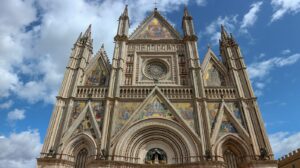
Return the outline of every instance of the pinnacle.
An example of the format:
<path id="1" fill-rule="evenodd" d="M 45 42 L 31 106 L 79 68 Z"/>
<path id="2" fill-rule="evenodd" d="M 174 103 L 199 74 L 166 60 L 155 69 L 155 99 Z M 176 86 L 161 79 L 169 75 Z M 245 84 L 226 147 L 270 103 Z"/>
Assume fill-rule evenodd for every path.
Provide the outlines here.
<path id="1" fill-rule="evenodd" d="M 84 37 L 90 37 L 91 35 L 91 25 L 92 27 L 91 23 L 85 32 L 83 36 Z"/>
<path id="2" fill-rule="evenodd" d="M 126 5 L 123 13 L 123 16 L 128 16 L 128 5 Z"/>
<path id="3" fill-rule="evenodd" d="M 187 6 L 185 4 L 184 11 L 184 16 L 189 16 L 189 14 Z"/>
<path id="4" fill-rule="evenodd" d="M 225 39 L 228 38 L 228 35 L 223 24 L 221 24 L 221 39 Z"/>

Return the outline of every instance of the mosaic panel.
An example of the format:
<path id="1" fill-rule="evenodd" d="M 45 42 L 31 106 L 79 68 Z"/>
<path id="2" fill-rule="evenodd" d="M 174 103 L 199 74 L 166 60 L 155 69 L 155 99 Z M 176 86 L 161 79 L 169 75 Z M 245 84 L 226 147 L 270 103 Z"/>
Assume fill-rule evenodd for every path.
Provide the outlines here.
<path id="1" fill-rule="evenodd" d="M 195 116 L 194 118 L 194 116 L 193 107 L 191 103 L 187 102 L 183 103 L 173 103 L 173 104 L 179 113 L 182 118 L 187 122 L 190 127 L 194 129 L 195 128 L 194 121 Z"/>
<path id="2" fill-rule="evenodd" d="M 102 133 L 102 128 L 104 119 L 105 103 L 104 101 L 101 101 L 97 102 L 92 102 L 92 106 L 95 118 L 98 124 L 99 128 L 99 129 Z"/>
<path id="3" fill-rule="evenodd" d="M 157 18 L 153 18 L 146 26 L 138 36 L 138 38 L 143 39 L 168 39 L 172 38 L 172 36 L 167 28 L 163 25 L 161 23 Z"/>
<path id="4" fill-rule="evenodd" d="M 75 132 L 74 133 L 74 134 L 78 134 L 77 133 L 85 131 L 86 132 L 90 132 L 92 136 L 96 139 L 96 135 L 95 131 L 92 126 L 89 113 L 86 113 L 86 115 L 82 122 L 79 124 Z"/>
<path id="5" fill-rule="evenodd" d="M 170 111 L 168 109 L 165 103 L 164 103 L 158 99 L 155 99 L 153 102 L 147 105 L 146 106 L 142 112 L 136 117 L 135 121 L 138 120 L 150 118 L 162 118 L 173 119 L 174 117 Z"/>
<path id="6" fill-rule="evenodd" d="M 214 65 L 210 62 L 207 66 L 208 66 L 207 69 L 204 74 L 204 78 L 205 80 L 206 86 L 225 86 L 225 80 L 224 76 L 220 73 Z"/>
<path id="7" fill-rule="evenodd" d="M 237 133 L 237 130 L 234 126 L 230 121 L 227 115 L 225 114 L 224 114 L 222 119 L 222 123 L 220 129 L 220 131 L 221 135 L 225 133 Z"/>
<path id="8" fill-rule="evenodd" d="M 137 108 L 140 104 L 140 102 L 122 102 L 120 103 L 119 103 L 116 112 L 115 110 L 114 122 L 112 130 L 113 130 L 113 135 L 122 128 L 127 121 L 131 116 L 132 114 Z"/>
<path id="9" fill-rule="evenodd" d="M 239 102 L 226 102 L 227 107 L 228 107 L 238 121 L 244 126 L 243 118 L 242 113 L 242 112 L 238 103 Z"/>
<path id="10" fill-rule="evenodd" d="M 72 111 L 71 112 L 71 118 L 69 124 L 70 127 L 72 123 L 76 120 L 79 115 L 83 110 L 86 105 L 86 102 L 84 101 L 75 101 L 73 107 Z"/>
<path id="11" fill-rule="evenodd" d="M 105 85 L 107 78 L 107 76 L 104 71 L 102 71 L 99 65 L 96 65 L 92 70 L 88 72 L 85 84 L 89 86 L 98 86 Z"/>
<path id="12" fill-rule="evenodd" d="M 220 103 L 219 103 L 213 102 L 215 103 L 207 103 L 208 110 L 210 121 L 212 127 L 214 127 L 215 121 L 216 123 L 216 118 L 220 107 Z"/>

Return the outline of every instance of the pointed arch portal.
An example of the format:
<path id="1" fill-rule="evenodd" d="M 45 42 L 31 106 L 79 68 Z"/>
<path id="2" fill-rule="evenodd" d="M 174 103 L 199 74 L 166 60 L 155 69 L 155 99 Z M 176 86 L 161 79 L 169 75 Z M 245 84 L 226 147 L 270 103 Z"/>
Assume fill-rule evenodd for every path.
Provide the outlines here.
<path id="1" fill-rule="evenodd" d="M 164 163 L 171 164 L 182 163 L 186 163 L 194 160 L 193 156 L 199 155 L 198 146 L 192 137 L 189 132 L 177 123 L 171 120 L 159 118 L 152 118 L 139 121 L 132 126 L 119 137 L 121 137 L 114 146 L 114 160 L 123 161 L 142 164 L 148 163 Z M 155 162 L 155 155 L 158 157 Z M 153 156 L 154 158 L 151 158 L 150 155 Z"/>

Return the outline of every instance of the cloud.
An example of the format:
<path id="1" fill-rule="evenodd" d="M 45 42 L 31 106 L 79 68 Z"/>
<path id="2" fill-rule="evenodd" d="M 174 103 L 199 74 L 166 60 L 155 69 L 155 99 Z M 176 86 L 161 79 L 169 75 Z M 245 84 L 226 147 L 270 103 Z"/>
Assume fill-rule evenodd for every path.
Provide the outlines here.
<path id="1" fill-rule="evenodd" d="M 285 49 L 287 50 L 282 50 L 281 53 L 282 54 L 284 55 L 292 53 L 291 52 L 291 50 L 289 49 Z"/>
<path id="2" fill-rule="evenodd" d="M 273 8 L 274 12 L 271 18 L 271 22 L 277 21 L 277 20 L 281 19 L 284 15 L 289 14 L 298 14 L 296 13 L 300 12 L 300 0 L 272 0 L 271 3 L 271 4 Z"/>
<path id="3" fill-rule="evenodd" d="M 300 132 L 293 133 L 287 132 L 279 132 L 269 135 L 270 142 L 274 153 L 276 158 L 278 158 L 295 150 L 298 148 L 300 148 L 300 140 L 299 142 L 300 136 Z"/>
<path id="4" fill-rule="evenodd" d="M 21 120 L 25 119 L 25 110 L 21 109 L 15 109 L 12 111 L 8 112 L 7 117 L 8 121 L 12 121 Z"/>
<path id="5" fill-rule="evenodd" d="M 249 74 L 251 79 L 257 79 L 257 78 L 261 79 L 268 75 L 272 69 L 276 68 L 277 67 L 281 67 L 293 64 L 297 62 L 300 58 L 300 53 L 298 53 L 285 57 L 276 57 L 259 62 L 256 62 L 249 65 L 248 70 Z"/>
<path id="6" fill-rule="evenodd" d="M 24 132 L 16 133 L 11 133 L 8 137 L 4 136 L 1 136 L 0 141 L 0 152 L 1 150 L 0 157 L 0 167 L 11 168 L 31 168 L 36 167 L 36 159 L 38 156 L 41 150 L 42 145 L 40 142 L 40 135 L 38 131 L 36 130 L 29 130 Z"/>
<path id="7" fill-rule="evenodd" d="M 244 31 L 247 31 L 247 28 L 253 26 L 256 21 L 258 17 L 257 15 L 260 10 L 261 6 L 264 3 L 261 1 L 257 2 L 252 4 L 250 9 L 244 16 L 242 21 L 241 26 L 240 28 Z"/>
<path id="8" fill-rule="evenodd" d="M 270 83 L 271 79 L 269 75 L 273 69 L 282 67 L 294 64 L 295 63 L 299 60 L 300 60 L 300 53 L 296 53 L 289 56 L 274 57 L 274 58 L 267 59 L 263 61 L 255 62 L 249 65 L 247 69 L 248 72 L 252 83 L 254 88 L 255 95 L 258 96 L 262 96 L 263 94 L 263 90 L 266 84 Z"/>
<path id="9" fill-rule="evenodd" d="M 13 101 L 11 100 L 9 100 L 5 102 L 1 104 L 0 105 L 0 109 L 8 109 L 13 105 Z"/>
<path id="10" fill-rule="evenodd" d="M 207 2 L 205 1 L 207 0 L 196 0 L 196 4 L 199 6 L 205 6 Z"/>
<path id="11" fill-rule="evenodd" d="M 236 25 L 238 22 L 237 17 L 239 16 L 237 15 L 230 15 L 232 16 L 228 16 L 222 17 L 220 16 L 215 20 L 208 25 L 205 30 L 204 34 L 209 37 L 210 37 L 210 41 L 214 44 L 212 45 L 217 45 L 219 41 L 221 35 L 220 34 L 220 26 L 223 25 L 226 27 L 227 31 L 232 32 L 236 29 Z"/>
<path id="12" fill-rule="evenodd" d="M 235 32 L 236 30 L 236 34 L 239 33 L 248 33 L 248 28 L 254 25 L 258 17 L 258 15 L 257 15 L 260 10 L 263 3 L 262 1 L 258 1 L 260 2 L 253 3 L 250 7 L 249 11 L 244 15 L 242 20 L 239 20 L 238 17 L 239 15 L 220 16 L 215 20 L 210 23 L 206 28 L 204 32 L 205 33 L 200 33 L 200 37 L 202 34 L 206 36 L 210 38 L 210 40 L 212 43 L 212 45 L 217 45 L 219 41 L 221 35 L 220 34 L 220 26 L 223 24 L 228 32 Z M 251 41 L 253 40 L 252 38 Z"/>
<path id="13" fill-rule="evenodd" d="M 87 1 L 83 0 L 72 1 L 74 0 L 38 0 L 40 1 L 30 0 L 26 1 L 20 0 L 3 1 L 0 7 L 0 74 L 3 74 L 0 83 L 0 98 L 6 97 L 14 95 L 31 103 L 35 103 L 41 101 L 48 103 L 53 103 L 57 94 L 71 51 L 70 49 L 75 41 L 80 32 L 85 30 L 89 24 L 92 24 L 92 33 L 94 41 L 94 54 L 99 49 L 101 43 L 105 43 L 106 49 L 109 56 L 111 58 L 114 46 L 113 39 L 116 33 L 118 25 L 118 19 L 125 6 L 125 2 L 122 0 L 113 1 L 109 0 L 98 1 L 94 0 Z M 153 10 L 154 3 L 143 0 L 128 0 L 131 27 L 130 31 L 134 30 L 137 26 L 146 16 L 148 12 Z M 179 10 L 180 5 L 187 4 L 189 0 L 180 0 L 176 1 L 170 0 L 163 0 L 157 6 L 159 11 L 163 14 Z"/>

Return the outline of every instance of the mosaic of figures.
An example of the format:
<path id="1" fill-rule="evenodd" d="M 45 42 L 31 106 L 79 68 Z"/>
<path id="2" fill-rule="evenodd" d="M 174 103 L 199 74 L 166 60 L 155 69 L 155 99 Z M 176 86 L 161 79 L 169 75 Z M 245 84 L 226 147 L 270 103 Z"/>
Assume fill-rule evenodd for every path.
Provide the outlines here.
<path id="1" fill-rule="evenodd" d="M 92 86 L 101 86 L 105 85 L 107 79 L 107 75 L 105 71 L 101 69 L 102 68 L 98 65 L 94 66 L 87 74 L 85 84 L 85 85 Z"/>
<path id="2" fill-rule="evenodd" d="M 204 74 L 204 78 L 206 86 L 216 86 L 214 87 L 223 86 L 227 85 L 225 83 L 225 79 L 224 77 L 215 66 L 216 65 L 214 65 L 210 62 L 207 66 L 207 68 Z"/>
<path id="3" fill-rule="evenodd" d="M 120 102 L 118 105 L 116 111 L 115 109 L 115 113 L 113 121 L 114 122 L 112 128 L 112 135 L 113 135 L 121 129 L 131 116 L 133 113 L 141 103 L 142 102 Z"/>
<path id="4" fill-rule="evenodd" d="M 216 118 L 218 114 L 220 107 L 221 103 L 217 102 L 209 102 L 211 103 L 207 103 L 208 110 L 210 121 L 212 127 L 213 129 L 216 123 Z M 239 102 L 226 102 L 226 104 L 230 111 L 241 124 L 244 125 L 243 119 L 243 115 L 238 103 Z M 225 112 L 223 115 L 222 122 L 220 130 L 220 132 L 225 133 L 231 132 L 232 133 L 236 133 L 236 129 L 228 118 L 227 114 Z"/>
<path id="5" fill-rule="evenodd" d="M 226 133 L 237 133 L 237 130 L 236 129 L 229 119 L 227 115 L 228 114 L 224 114 L 222 120 L 221 126 L 219 132 L 219 136 L 220 136 Z"/>
<path id="6" fill-rule="evenodd" d="M 129 44 L 128 46 L 128 50 L 131 51 L 145 51 L 143 52 L 152 51 L 150 52 L 157 51 L 161 51 L 178 52 L 183 52 L 184 50 L 184 45 L 180 44 Z"/>
<path id="7" fill-rule="evenodd" d="M 93 112 L 95 118 L 97 123 L 100 130 L 102 129 L 104 115 L 105 107 L 105 102 L 103 101 L 95 101 L 91 103 L 92 108 Z M 84 101 L 76 101 L 74 104 L 72 111 L 72 115 L 70 121 L 70 126 L 73 123 L 84 109 L 85 108 L 87 103 Z M 89 122 L 89 117 L 91 116 L 86 116 L 86 122 Z M 87 126 L 86 124 L 85 126 Z"/>
<path id="8" fill-rule="evenodd" d="M 157 98 L 155 98 L 151 103 L 147 104 L 145 108 L 136 116 L 135 121 L 150 118 L 159 118 L 174 119 L 174 117 L 168 108 L 166 104 L 159 99 Z"/>
<path id="9" fill-rule="evenodd" d="M 195 129 L 194 120 L 195 116 L 194 118 L 194 115 L 192 103 L 186 102 L 182 103 L 173 103 L 173 104 L 178 112 L 179 112 L 180 116 L 185 120 L 192 129 Z"/>
<path id="10" fill-rule="evenodd" d="M 173 38 L 171 34 L 167 28 L 156 18 L 153 18 L 146 26 L 138 36 L 139 39 L 171 39 Z"/>

